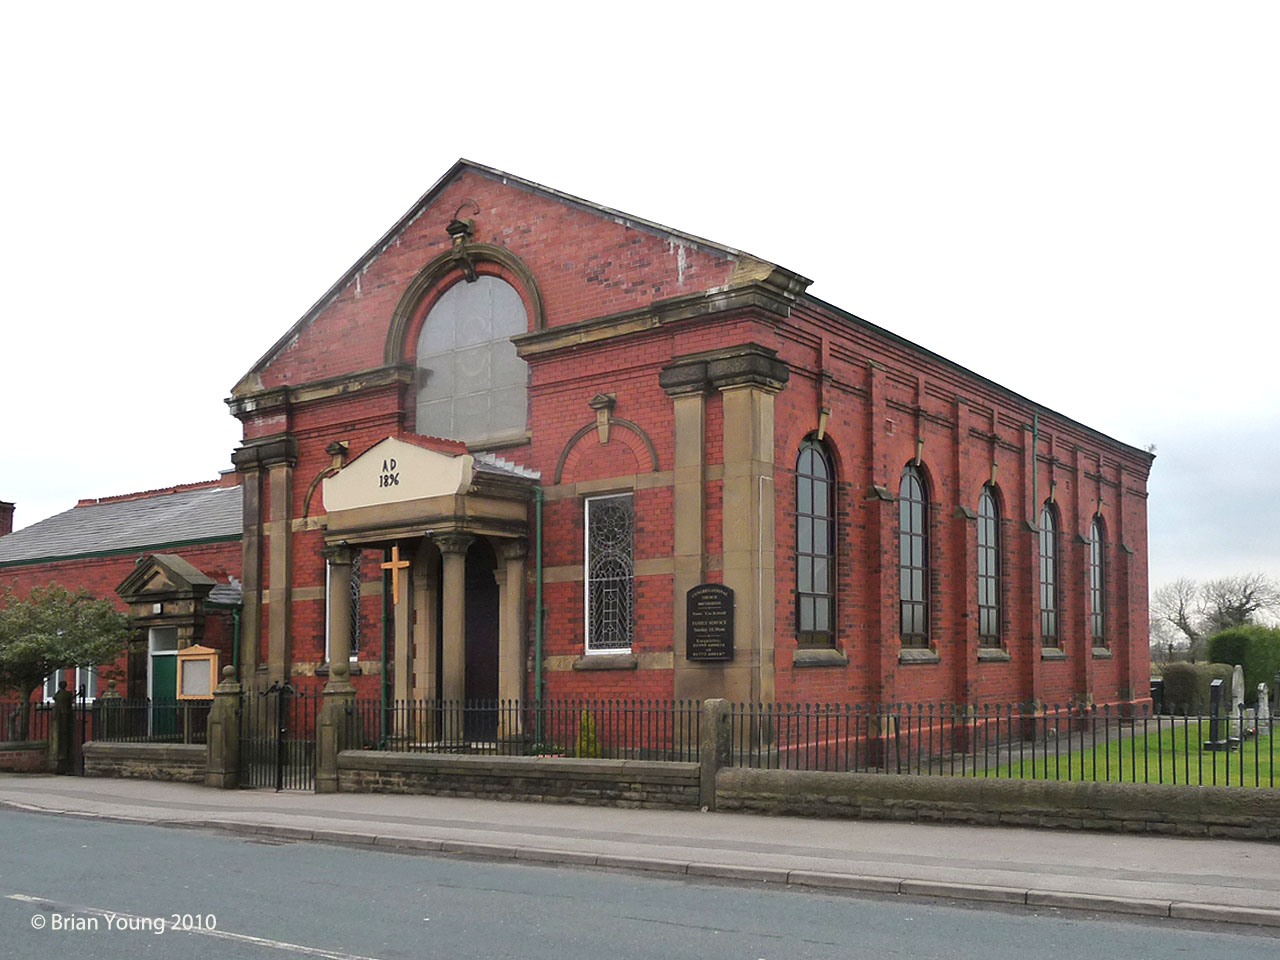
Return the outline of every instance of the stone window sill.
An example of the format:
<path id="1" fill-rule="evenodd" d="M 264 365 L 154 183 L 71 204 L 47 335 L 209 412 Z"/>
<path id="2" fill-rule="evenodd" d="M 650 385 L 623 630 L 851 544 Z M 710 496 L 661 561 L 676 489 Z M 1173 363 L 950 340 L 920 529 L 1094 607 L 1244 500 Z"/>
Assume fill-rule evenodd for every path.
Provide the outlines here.
<path id="1" fill-rule="evenodd" d="M 1041 647 L 1041 660 L 1067 660 L 1067 655 L 1066 651 L 1059 647 L 1045 645 Z"/>
<path id="2" fill-rule="evenodd" d="M 799 668 L 820 667 L 834 667 L 847 666 L 849 662 L 848 656 L 841 650 L 833 648 L 798 648 L 795 652 L 793 658 L 793 667 Z"/>
<path id="3" fill-rule="evenodd" d="M 636 655 L 629 654 L 612 654 L 584 655 L 575 660 L 571 668 L 576 671 L 613 670 L 637 670 L 638 662 Z"/>
<path id="4" fill-rule="evenodd" d="M 908 665 L 913 664 L 936 664 L 941 662 L 941 658 L 935 650 L 928 648 L 913 648 L 905 647 L 900 650 L 898 659 L 900 664 Z"/>
<path id="5" fill-rule="evenodd" d="M 315 672 L 316 676 L 329 676 L 330 672 L 330 666 L 328 662 L 324 662 L 317 666 Z M 356 676 L 362 675 L 362 670 L 358 662 L 353 660 L 350 664 L 350 676 Z"/>
<path id="6" fill-rule="evenodd" d="M 1011 661 L 1011 656 L 1008 651 L 1000 647 L 992 646 L 979 646 L 977 656 L 978 662 L 1007 662 Z"/>
<path id="7" fill-rule="evenodd" d="M 1095 659 L 1111 659 L 1113 656 L 1111 649 L 1105 646 L 1092 646 L 1092 657 Z"/>

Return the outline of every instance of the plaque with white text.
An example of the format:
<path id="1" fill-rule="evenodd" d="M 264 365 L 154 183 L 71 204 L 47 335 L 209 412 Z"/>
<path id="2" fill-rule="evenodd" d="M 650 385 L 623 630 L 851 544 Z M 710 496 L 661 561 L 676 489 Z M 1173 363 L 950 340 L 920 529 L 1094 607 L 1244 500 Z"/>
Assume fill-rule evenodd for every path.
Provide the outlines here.
<path id="1" fill-rule="evenodd" d="M 692 661 L 722 661 L 731 660 L 733 656 L 734 612 L 734 597 L 732 589 L 722 584 L 714 583 L 704 583 L 693 587 L 686 593 L 686 658 Z"/>

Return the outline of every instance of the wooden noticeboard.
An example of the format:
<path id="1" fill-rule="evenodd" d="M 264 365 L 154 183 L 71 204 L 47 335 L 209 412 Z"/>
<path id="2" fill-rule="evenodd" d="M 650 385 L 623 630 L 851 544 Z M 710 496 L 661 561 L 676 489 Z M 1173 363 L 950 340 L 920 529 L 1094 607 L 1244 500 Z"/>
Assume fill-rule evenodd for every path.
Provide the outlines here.
<path id="1" fill-rule="evenodd" d="M 176 695 L 178 699 L 212 699 L 214 689 L 218 681 L 218 652 L 211 648 L 200 646 L 190 646 L 177 652 L 177 672 Z"/>
<path id="2" fill-rule="evenodd" d="M 734 595 L 732 589 L 722 584 L 714 583 L 703 583 L 688 589 L 686 596 L 686 659 L 693 661 L 726 661 L 733 659 L 734 615 Z"/>

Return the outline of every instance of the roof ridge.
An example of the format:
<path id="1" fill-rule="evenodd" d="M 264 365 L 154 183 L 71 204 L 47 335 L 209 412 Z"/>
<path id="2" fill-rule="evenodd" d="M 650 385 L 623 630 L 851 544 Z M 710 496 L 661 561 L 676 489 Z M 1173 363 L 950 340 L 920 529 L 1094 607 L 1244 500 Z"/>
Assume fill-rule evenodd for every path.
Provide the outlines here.
<path id="1" fill-rule="evenodd" d="M 221 477 L 217 479 L 178 484 L 129 493 L 96 498 L 82 498 L 77 502 L 76 507 L 114 503 L 164 496 L 194 490 L 219 487 L 225 485 Z"/>

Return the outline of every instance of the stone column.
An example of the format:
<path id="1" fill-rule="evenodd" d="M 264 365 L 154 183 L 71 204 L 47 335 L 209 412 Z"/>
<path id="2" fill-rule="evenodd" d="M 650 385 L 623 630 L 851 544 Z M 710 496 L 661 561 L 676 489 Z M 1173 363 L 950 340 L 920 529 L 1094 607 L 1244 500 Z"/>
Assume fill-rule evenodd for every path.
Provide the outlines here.
<path id="1" fill-rule="evenodd" d="M 789 371 L 772 350 L 756 344 L 747 344 L 720 352 L 707 361 L 707 379 L 722 392 L 724 468 L 723 493 L 723 581 L 735 594 L 734 662 L 725 668 L 721 695 L 728 699 L 770 703 L 774 698 L 774 659 L 775 593 L 774 398 L 789 377 Z"/>
<path id="2" fill-rule="evenodd" d="M 504 542 L 500 551 L 500 562 L 504 568 L 499 579 L 499 623 L 498 696 L 506 705 L 500 712 L 500 738 L 518 737 L 520 733 L 520 711 L 518 705 L 524 698 L 524 658 L 525 568 L 529 545 L 525 539 Z"/>
<path id="3" fill-rule="evenodd" d="M 466 553 L 474 538 L 469 534 L 449 533 L 434 537 L 442 557 L 443 633 L 442 671 L 443 677 L 443 699 L 458 705 L 450 715 L 443 717 L 442 738 L 459 740 L 463 737 L 462 715 L 460 705 L 465 698 L 466 641 L 465 633 L 466 611 L 465 580 Z"/>
<path id="4" fill-rule="evenodd" d="M 437 660 L 437 641 L 438 625 L 436 616 L 440 566 L 440 555 L 429 539 L 425 537 L 414 561 L 412 572 L 413 606 L 414 673 L 413 696 L 419 699 L 436 698 L 439 667 Z"/>
<path id="5" fill-rule="evenodd" d="M 704 535 L 705 459 L 705 397 L 708 386 L 705 360 L 685 361 L 679 359 L 661 371 L 658 382 L 672 399 L 674 435 L 673 490 L 673 607 L 674 696 L 678 699 L 697 699 L 722 693 L 724 667 L 719 664 L 701 664 L 687 660 L 687 624 L 686 601 L 688 591 L 702 581 L 705 550 Z"/>
<path id="6" fill-rule="evenodd" d="M 328 563 L 328 588 L 327 595 L 329 630 L 329 651 L 330 675 L 324 691 L 341 689 L 334 686 L 335 682 L 334 666 L 338 664 L 349 665 L 350 653 L 351 617 L 350 585 L 353 560 L 352 549 L 344 546 L 330 546 L 323 551 Z M 350 687 L 348 667 L 346 684 Z"/>
<path id="7" fill-rule="evenodd" d="M 291 660 L 290 642 L 292 555 L 291 507 L 293 470 L 297 460 L 297 442 L 290 436 L 284 435 L 240 449 L 233 460 L 239 468 L 242 463 L 267 472 L 268 492 L 268 519 L 261 529 L 256 526 L 261 523 L 259 497 L 252 489 L 245 490 L 246 523 L 252 519 L 254 528 L 246 527 L 244 575 L 246 579 L 245 618 L 243 625 L 244 652 L 251 655 L 242 659 L 242 669 L 246 674 L 257 661 L 259 639 L 261 635 L 261 614 L 253 593 L 261 598 L 263 591 L 258 576 L 261 566 L 261 547 L 255 539 L 259 530 L 264 529 L 266 540 L 267 579 L 265 593 L 268 600 L 267 657 L 267 679 L 286 683 L 290 672 Z M 251 508 L 256 512 L 252 518 L 248 515 Z"/>
<path id="8" fill-rule="evenodd" d="M 215 690 L 207 728 L 207 764 L 205 785 L 212 788 L 231 789 L 238 787 L 240 734 L 238 710 L 243 687 L 236 679 L 234 667 L 229 665 L 223 668 L 221 681 Z"/>

